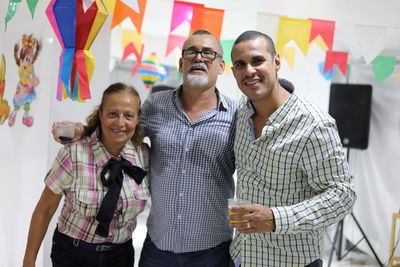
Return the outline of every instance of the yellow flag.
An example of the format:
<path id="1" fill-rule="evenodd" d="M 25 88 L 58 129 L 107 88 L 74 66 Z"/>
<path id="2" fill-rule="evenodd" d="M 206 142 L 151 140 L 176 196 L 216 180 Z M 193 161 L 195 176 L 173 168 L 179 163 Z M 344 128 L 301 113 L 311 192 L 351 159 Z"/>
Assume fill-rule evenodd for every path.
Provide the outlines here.
<path id="1" fill-rule="evenodd" d="M 279 54 L 280 54 L 280 58 L 282 59 L 284 58 L 288 64 L 291 70 L 293 70 L 294 64 L 295 53 L 295 49 L 294 47 L 290 47 L 286 46 L 282 48 L 281 47 Z"/>
<path id="2" fill-rule="evenodd" d="M 121 47 L 124 49 L 128 44 L 133 43 L 134 46 L 140 55 L 141 52 L 142 46 L 142 40 L 143 34 L 138 32 L 137 30 L 132 30 L 124 29 L 123 28 L 122 33 Z"/>
<path id="3" fill-rule="evenodd" d="M 279 22 L 278 33 L 276 44 L 276 48 L 279 52 L 283 48 L 285 44 L 291 40 L 294 40 L 301 50 L 305 56 L 307 54 L 309 46 L 309 41 L 312 23 L 311 20 L 296 19 L 290 18 L 281 17 Z"/>
<path id="4" fill-rule="evenodd" d="M 328 47 L 325 42 L 319 34 L 313 41 L 314 42 L 323 50 L 326 51 L 328 50 Z"/>

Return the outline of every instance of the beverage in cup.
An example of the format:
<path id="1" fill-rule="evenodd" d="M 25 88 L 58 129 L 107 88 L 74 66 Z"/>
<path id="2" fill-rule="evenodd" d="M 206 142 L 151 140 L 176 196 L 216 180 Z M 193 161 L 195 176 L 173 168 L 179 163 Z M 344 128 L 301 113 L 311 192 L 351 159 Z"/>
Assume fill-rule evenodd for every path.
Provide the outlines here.
<path id="1" fill-rule="evenodd" d="M 246 214 L 250 212 L 233 212 L 229 209 L 232 207 L 234 207 L 241 206 L 250 204 L 252 203 L 248 200 L 235 198 L 232 198 L 228 199 L 228 209 L 229 215 L 231 215 Z M 246 222 L 248 221 L 242 220 L 236 220 L 234 221 L 230 221 L 230 223 L 241 223 Z"/>

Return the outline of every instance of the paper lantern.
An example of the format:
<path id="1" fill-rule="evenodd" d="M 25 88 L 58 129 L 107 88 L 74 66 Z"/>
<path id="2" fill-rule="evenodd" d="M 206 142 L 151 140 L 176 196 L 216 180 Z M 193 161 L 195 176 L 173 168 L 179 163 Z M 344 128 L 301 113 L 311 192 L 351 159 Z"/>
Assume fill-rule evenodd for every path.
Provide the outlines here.
<path id="1" fill-rule="evenodd" d="M 157 57 L 156 53 L 152 52 L 150 56 L 139 65 L 137 72 L 143 81 L 145 85 L 146 88 L 150 89 L 154 84 L 156 82 L 159 80 L 164 80 L 167 74 L 167 69 L 159 63 L 159 59 Z"/>
<path id="2" fill-rule="evenodd" d="M 102 0 L 92 0 L 92 2 L 83 0 L 52 0 L 46 10 L 47 16 L 52 26 L 63 49 L 60 59 L 60 67 L 58 85 L 57 98 L 60 102 L 64 98 L 69 98 L 80 101 L 91 98 L 89 85 L 95 64 L 93 56 L 89 49 L 108 16 Z"/>

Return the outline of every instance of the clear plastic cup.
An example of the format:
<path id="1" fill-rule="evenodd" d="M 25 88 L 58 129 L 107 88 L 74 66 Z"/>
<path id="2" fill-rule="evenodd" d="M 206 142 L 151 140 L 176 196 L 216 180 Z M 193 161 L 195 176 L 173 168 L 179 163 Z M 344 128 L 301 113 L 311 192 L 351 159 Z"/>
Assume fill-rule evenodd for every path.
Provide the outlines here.
<path id="1" fill-rule="evenodd" d="M 228 199 L 228 209 L 229 215 L 231 215 L 246 214 L 250 212 L 234 212 L 230 211 L 230 208 L 233 207 L 241 206 L 250 204 L 252 203 L 248 200 L 236 198 L 232 198 Z M 238 220 L 236 221 L 230 221 L 230 223 L 241 223 L 246 222 L 248 221 L 242 220 Z"/>

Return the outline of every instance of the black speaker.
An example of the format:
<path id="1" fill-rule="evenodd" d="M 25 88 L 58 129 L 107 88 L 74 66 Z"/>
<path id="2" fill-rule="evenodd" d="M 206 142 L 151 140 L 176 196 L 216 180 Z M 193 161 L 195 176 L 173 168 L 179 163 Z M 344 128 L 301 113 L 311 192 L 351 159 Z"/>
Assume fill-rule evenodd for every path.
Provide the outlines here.
<path id="1" fill-rule="evenodd" d="M 364 149 L 368 148 L 370 117 L 371 111 L 372 85 L 354 84 L 344 84 L 332 83 L 330 89 L 329 113 L 336 121 L 341 141 L 344 147 Z"/>

